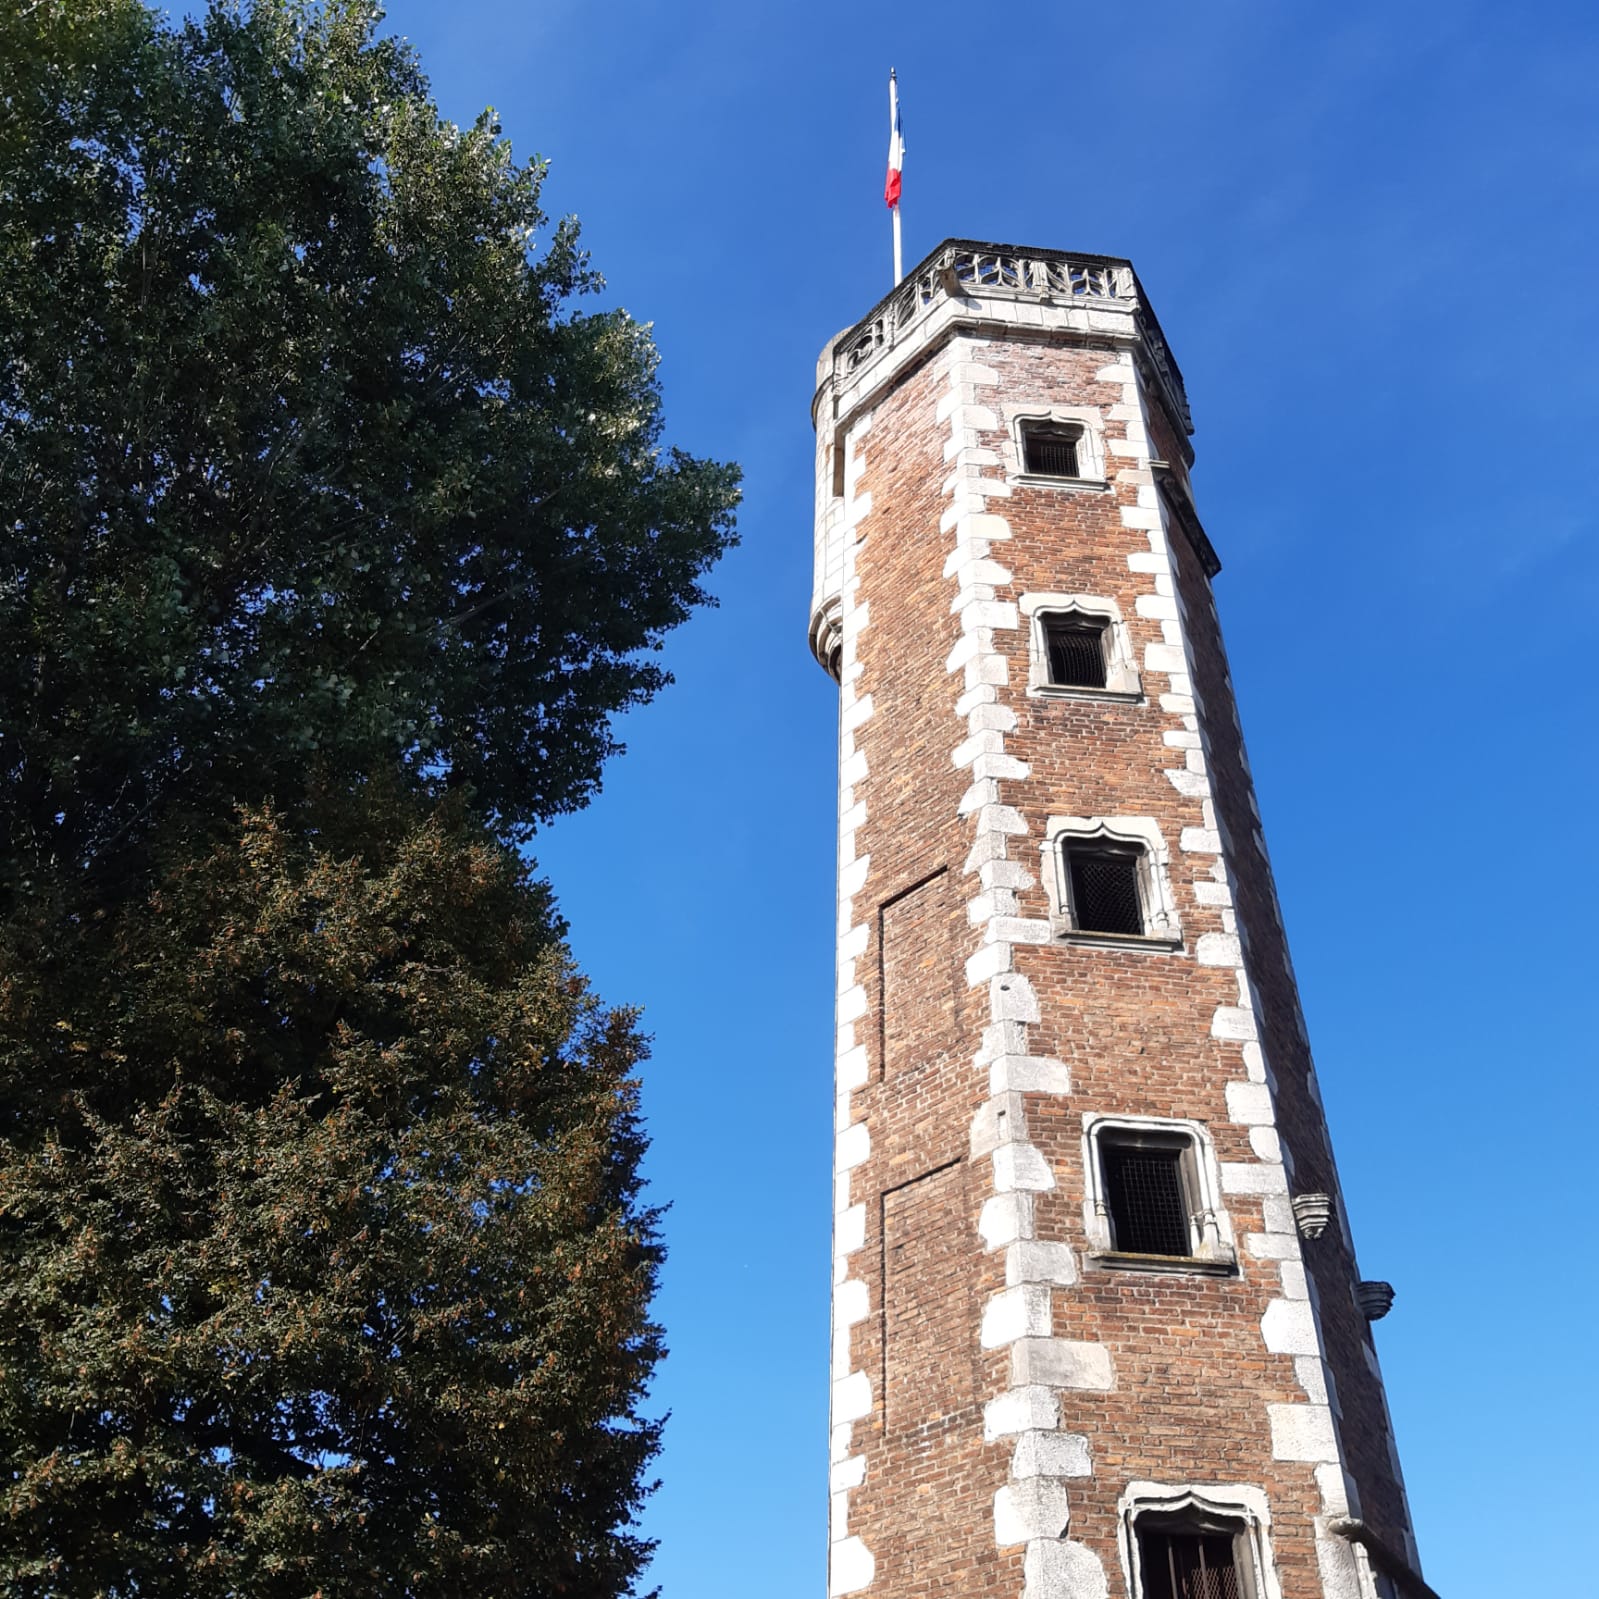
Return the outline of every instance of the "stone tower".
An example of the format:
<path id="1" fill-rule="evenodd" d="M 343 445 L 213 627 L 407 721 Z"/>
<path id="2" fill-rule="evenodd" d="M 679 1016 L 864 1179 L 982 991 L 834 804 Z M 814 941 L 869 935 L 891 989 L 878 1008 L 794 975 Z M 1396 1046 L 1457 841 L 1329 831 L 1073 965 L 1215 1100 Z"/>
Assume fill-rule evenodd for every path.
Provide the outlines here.
<path id="1" fill-rule="evenodd" d="M 1430 1595 L 1420 1572 L 1370 1325 L 1393 1294 L 1360 1276 L 1340 1195 L 1211 592 L 1219 564 L 1189 492 L 1190 420 L 1181 376 L 1128 261 L 949 240 L 821 355 L 817 396 L 817 566 L 810 643 L 841 689 L 830 1592 L 895 1599 L 1385 1599 Z"/>

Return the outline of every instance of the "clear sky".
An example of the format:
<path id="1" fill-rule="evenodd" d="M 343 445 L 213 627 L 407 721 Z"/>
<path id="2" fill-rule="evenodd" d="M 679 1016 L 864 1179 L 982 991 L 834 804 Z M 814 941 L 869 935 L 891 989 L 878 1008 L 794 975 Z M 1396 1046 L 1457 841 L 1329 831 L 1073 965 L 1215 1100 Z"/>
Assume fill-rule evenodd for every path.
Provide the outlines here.
<path id="1" fill-rule="evenodd" d="M 419 45 L 445 114 L 463 122 L 492 102 L 519 151 L 552 157 L 551 207 L 578 213 L 612 298 L 656 326 L 672 440 L 745 465 L 744 543 L 714 577 L 722 602 L 671 640 L 675 688 L 631 718 L 601 800 L 539 841 L 584 964 L 609 1000 L 642 1003 L 657 1044 L 645 1081 L 655 1198 L 672 1205 L 661 1312 L 673 1347 L 657 1395 L 673 1416 L 649 1520 L 665 1599 L 819 1599 L 824 1590 L 835 693 L 805 649 L 812 534 L 810 397 L 818 348 L 890 288 L 889 226 L 881 203 L 889 65 L 903 87 L 907 263 L 953 235 L 1131 256 L 1184 368 L 1195 415 L 1199 507 L 1224 564 L 1216 589 L 1363 1270 L 1398 1287 L 1378 1337 L 1427 1574 L 1446 1599 L 1597 1592 L 1577 1531 L 1595 1503 L 1595 1066 L 1596 509 L 1592 461 L 1599 424 L 1599 7 L 1582 2 L 1149 0 L 1137 7 L 734 3 L 730 0 L 395 0 L 387 24 Z"/>

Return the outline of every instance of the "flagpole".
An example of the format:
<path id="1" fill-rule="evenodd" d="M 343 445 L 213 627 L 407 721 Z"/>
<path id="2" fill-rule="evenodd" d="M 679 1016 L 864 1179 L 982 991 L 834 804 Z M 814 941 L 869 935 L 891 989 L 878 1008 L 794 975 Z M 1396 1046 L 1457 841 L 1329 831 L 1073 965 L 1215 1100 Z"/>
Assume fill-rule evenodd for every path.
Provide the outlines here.
<path id="1" fill-rule="evenodd" d="M 896 288 L 903 279 L 902 255 L 902 230 L 899 198 L 897 194 L 891 208 L 893 251 L 894 281 Z M 889 88 L 891 139 L 893 144 L 898 144 L 899 117 L 897 103 L 897 80 L 895 71 L 891 67 Z"/>

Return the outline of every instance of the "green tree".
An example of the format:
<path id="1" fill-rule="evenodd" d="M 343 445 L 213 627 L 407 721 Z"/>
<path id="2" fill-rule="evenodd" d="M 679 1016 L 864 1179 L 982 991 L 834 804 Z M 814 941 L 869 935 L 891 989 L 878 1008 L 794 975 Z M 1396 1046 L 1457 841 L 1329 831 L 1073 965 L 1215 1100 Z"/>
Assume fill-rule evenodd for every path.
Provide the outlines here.
<path id="1" fill-rule="evenodd" d="M 578 314 L 571 299 L 597 286 L 569 221 L 548 230 L 538 202 L 544 163 L 517 164 L 488 112 L 464 132 L 441 120 L 406 46 L 374 35 L 375 6 L 258 0 L 171 30 L 131 0 L 38 0 L 0 9 L 0 506 L 6 536 L 0 584 L 0 859 L 11 882 L 30 882 L 65 865 L 94 873 L 138 869 L 137 843 L 174 809 L 213 816 L 235 801 L 289 793 L 309 764 L 341 783 L 400 764 L 420 788 L 462 787 L 505 837 L 585 800 L 613 749 L 610 715 L 651 695 L 665 679 L 647 652 L 705 596 L 698 578 L 728 542 L 735 470 L 663 450 L 649 332 L 622 313 Z"/>
<path id="2" fill-rule="evenodd" d="M 548 896 L 515 852 L 538 822 L 585 802 L 616 745 L 610 719 L 667 681 L 650 652 L 705 596 L 700 579 L 731 539 L 736 470 L 663 449 L 651 339 L 625 315 L 580 309 L 597 283 L 570 222 L 549 226 L 538 205 L 542 163 L 516 163 L 488 113 L 466 132 L 441 121 L 416 62 L 365 6 L 253 0 L 172 25 L 133 0 L 27 0 L 0 10 L 0 1099 L 0 1586 L 17 1595 L 494 1595 L 606 1599 L 629 1588 L 648 1549 L 632 1529 L 659 1434 L 640 1406 L 661 1342 L 647 1310 L 659 1257 L 656 1216 L 640 1195 L 634 1018 L 599 1006 L 573 965 Z"/>

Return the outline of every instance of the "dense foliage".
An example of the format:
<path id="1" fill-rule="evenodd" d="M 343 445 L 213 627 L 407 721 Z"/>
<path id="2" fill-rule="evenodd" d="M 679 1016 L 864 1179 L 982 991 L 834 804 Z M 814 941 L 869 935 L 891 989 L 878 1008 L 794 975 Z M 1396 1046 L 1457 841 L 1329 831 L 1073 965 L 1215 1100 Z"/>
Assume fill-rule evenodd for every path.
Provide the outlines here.
<path id="1" fill-rule="evenodd" d="M 129 0 L 40 0 L 0 10 L 0 512 L 5 530 L 0 595 L 0 861 L 26 879 L 58 862 L 108 864 L 169 811 L 282 793 L 311 759 L 342 780 L 402 762 L 418 783 L 461 785 L 507 835 L 583 801 L 613 746 L 607 717 L 662 685 L 660 667 L 638 655 L 704 599 L 697 579 L 726 542 L 734 472 L 660 449 L 652 341 L 625 313 L 572 314 L 565 302 L 595 284 L 569 223 L 541 233 L 540 162 L 517 166 L 488 113 L 465 132 L 441 122 L 405 47 L 373 36 L 370 5 L 315 12 L 269 0 L 170 31 Z"/>
<path id="2" fill-rule="evenodd" d="M 0 1450 L 0 1588 L 19 1595 L 613 1596 L 629 1588 L 647 1550 L 632 1528 L 659 1432 L 639 1407 L 661 1341 L 647 1310 L 658 1262 L 657 1218 L 640 1197 L 634 1018 L 599 1006 L 573 965 L 547 894 L 514 851 L 536 822 L 585 801 L 615 745 L 609 718 L 666 681 L 649 654 L 704 596 L 699 580 L 730 539 L 735 470 L 663 450 L 650 337 L 622 313 L 583 313 L 576 297 L 596 285 L 570 224 L 545 224 L 538 163 L 518 165 L 488 115 L 466 132 L 440 121 L 416 62 L 364 5 L 252 0 L 171 24 L 133 0 L 27 0 L 0 8 Z"/>

